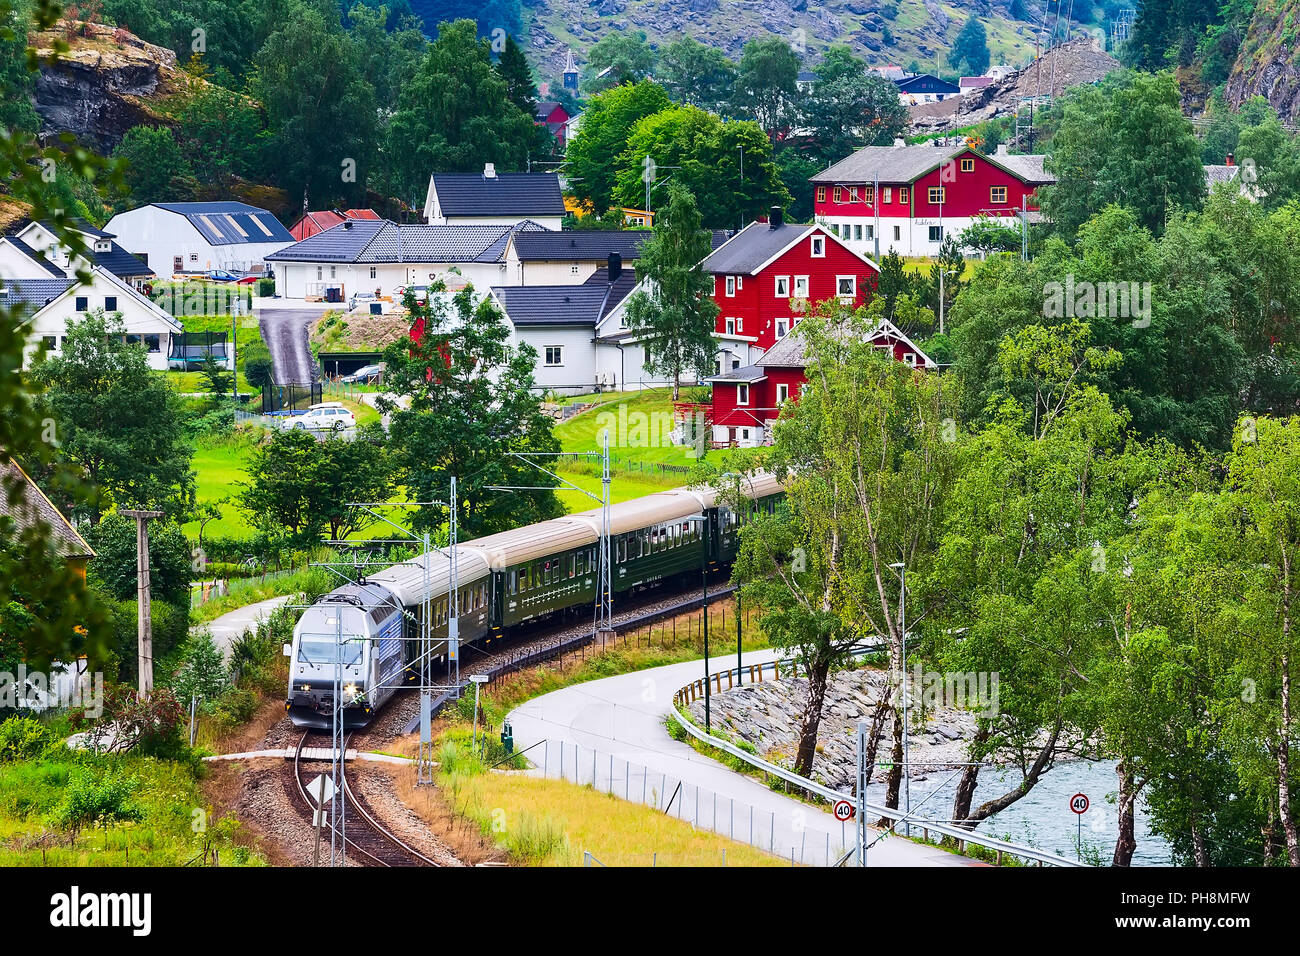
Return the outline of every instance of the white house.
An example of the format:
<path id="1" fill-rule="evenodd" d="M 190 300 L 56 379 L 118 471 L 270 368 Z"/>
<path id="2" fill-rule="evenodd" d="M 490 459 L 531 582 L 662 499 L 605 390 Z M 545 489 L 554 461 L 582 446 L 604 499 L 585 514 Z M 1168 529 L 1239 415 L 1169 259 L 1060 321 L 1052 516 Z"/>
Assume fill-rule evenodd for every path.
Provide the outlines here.
<path id="1" fill-rule="evenodd" d="M 608 267 L 611 256 L 617 256 L 624 265 L 639 259 L 641 246 L 653 233 L 647 230 L 610 230 L 568 231 L 529 230 L 513 232 L 505 248 L 505 281 L 499 285 L 568 285 L 585 283 L 597 270 Z"/>
<path id="2" fill-rule="evenodd" d="M 518 226 L 528 220 L 545 229 L 559 230 L 566 212 L 558 175 L 554 173 L 497 173 L 493 163 L 487 163 L 482 173 L 433 173 L 430 178 L 423 214 L 429 225 L 467 225 Z"/>
<path id="3" fill-rule="evenodd" d="M 355 292 L 368 292 L 396 300 L 398 287 L 428 285 L 441 280 L 450 287 L 470 283 L 482 290 L 506 283 L 505 250 L 515 232 L 542 229 L 529 221 L 516 226 L 397 224 L 390 221 L 346 221 L 267 256 L 267 263 L 275 274 L 277 294 L 290 299 L 318 297 L 344 302 Z"/>
<path id="4" fill-rule="evenodd" d="M 9 237 L 12 242 L 0 264 L 0 277 L 35 278 L 46 273 L 56 277 L 72 274 L 87 266 L 100 266 L 139 289 L 154 273 L 142 260 L 128 252 L 115 242 L 114 235 L 81 220 L 74 222 L 73 229 L 79 233 L 84 244 L 86 255 L 73 262 L 70 249 L 62 246 L 49 223 L 32 221 Z M 38 271 L 29 275 L 24 270 L 27 266 L 12 257 L 16 254 L 38 263 Z"/>
<path id="5" fill-rule="evenodd" d="M 27 313 L 28 341 L 24 359 L 26 365 L 42 343 L 55 355 L 63 348 L 69 324 L 85 319 L 86 313 L 101 309 L 107 314 L 120 313 L 127 340 L 145 345 L 151 369 L 165 370 L 173 338 L 182 332 L 181 324 L 133 287 L 101 266 L 91 268 L 89 283 L 81 284 L 73 278 L 0 278 L 0 301 L 9 306 L 22 305 Z"/>
<path id="6" fill-rule="evenodd" d="M 293 236 L 270 212 L 238 201 L 155 203 L 117 214 L 106 225 L 106 230 L 114 235 L 127 250 L 139 257 L 159 276 L 220 270 L 249 273 L 263 272 L 266 257 L 292 244 Z"/>

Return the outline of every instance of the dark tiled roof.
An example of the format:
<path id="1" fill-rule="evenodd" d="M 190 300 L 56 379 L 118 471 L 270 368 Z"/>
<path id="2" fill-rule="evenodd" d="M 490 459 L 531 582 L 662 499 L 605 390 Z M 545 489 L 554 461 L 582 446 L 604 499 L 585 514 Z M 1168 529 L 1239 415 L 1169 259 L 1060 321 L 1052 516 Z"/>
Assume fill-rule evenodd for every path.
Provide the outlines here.
<path id="1" fill-rule="evenodd" d="M 507 315 L 515 326 L 595 326 L 598 322 L 628 296 L 636 285 L 635 276 L 631 270 L 624 270 L 617 281 L 610 285 L 607 270 L 598 270 L 587 282 L 580 285 L 494 287 L 492 291 L 501 303 Z"/>
<path id="2" fill-rule="evenodd" d="M 91 250 L 91 255 L 95 264 L 121 278 L 128 278 L 152 275 L 153 271 L 142 259 L 120 247 L 117 243 L 112 242 L 109 252 L 103 253 Z"/>
<path id="3" fill-rule="evenodd" d="M 293 236 L 270 212 L 238 201 L 219 201 L 215 202 L 157 203 L 158 207 L 186 217 L 189 221 L 211 245 L 224 245 L 277 242 L 293 242 Z"/>
<path id="4" fill-rule="evenodd" d="M 706 380 L 712 382 L 750 383 L 762 380 L 766 377 L 765 371 L 756 365 L 752 365 L 732 370 L 719 375 L 711 376 Z"/>
<path id="5" fill-rule="evenodd" d="M 97 238 L 106 239 L 117 238 L 114 234 L 103 231 L 87 221 L 83 219 L 78 218 L 70 221 L 73 228 L 82 233 Z M 48 231 L 57 235 L 54 225 L 48 220 L 43 220 L 39 223 Z"/>
<path id="6" fill-rule="evenodd" d="M 870 146 L 862 148 L 809 179 L 814 183 L 834 183 L 838 182 L 869 183 L 877 179 L 882 183 L 909 183 L 944 162 L 969 149 L 966 145 L 947 147 L 923 144 L 899 146 Z"/>
<path id="7" fill-rule="evenodd" d="M 956 93 L 960 91 L 960 87 L 933 75 L 922 73 L 900 78 L 894 80 L 900 91 L 905 92 L 916 86 L 923 86 L 930 87 L 936 92 L 949 92 Z"/>
<path id="8" fill-rule="evenodd" d="M 398 224 L 385 220 L 376 221 L 359 220 L 341 223 L 267 256 L 268 261 L 339 262 L 432 262 L 444 263 L 500 261 L 507 241 L 513 230 L 507 226 Z M 530 228 L 541 229 L 536 224 L 522 224 L 517 230 L 520 235 Z"/>
<path id="9" fill-rule="evenodd" d="M 63 293 L 76 281 L 70 278 L 54 279 L 46 279 L 8 280 L 0 281 L 5 291 L 0 296 L 7 305 L 22 304 L 31 306 L 33 312 L 38 310 Z"/>
<path id="10" fill-rule="evenodd" d="M 479 173 L 439 173 L 432 176 L 442 215 L 452 217 L 512 216 L 562 216 L 566 213 L 557 173 L 499 173 L 493 177 L 486 177 Z"/>
<path id="11" fill-rule="evenodd" d="M 39 266 L 52 277 L 61 278 L 65 277 L 66 273 L 43 255 L 15 236 L 7 239 L 9 243 Z"/>
<path id="12" fill-rule="evenodd" d="M 713 252 L 703 263 L 704 272 L 716 274 L 748 275 L 753 272 L 787 246 L 816 228 L 805 224 L 785 224 L 775 227 L 767 223 L 754 222 Z"/>
<path id="13" fill-rule="evenodd" d="M 64 558 L 95 557 L 93 550 L 36 485 L 19 465 L 0 452 L 0 514 L 12 519 L 19 534 L 40 523 L 47 526 L 49 538 L 58 554 Z"/>
<path id="14" fill-rule="evenodd" d="M 639 258 L 641 245 L 653 234 L 647 230 L 607 230 L 603 231 L 544 231 L 522 232 L 515 236 L 514 244 L 517 255 L 523 261 L 554 260 L 606 260 L 611 253 L 617 253 L 626 261 Z"/>

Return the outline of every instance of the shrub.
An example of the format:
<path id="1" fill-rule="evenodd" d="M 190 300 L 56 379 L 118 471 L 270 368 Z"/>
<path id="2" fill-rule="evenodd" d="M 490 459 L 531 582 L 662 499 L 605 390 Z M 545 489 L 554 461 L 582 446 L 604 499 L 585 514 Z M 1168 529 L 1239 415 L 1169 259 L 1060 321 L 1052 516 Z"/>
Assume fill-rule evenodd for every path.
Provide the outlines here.
<path id="1" fill-rule="evenodd" d="M 225 662 L 208 631 L 204 630 L 186 639 L 180 650 L 179 666 L 173 685 L 179 699 L 183 702 L 194 696 L 209 700 L 219 696 L 226 684 Z"/>
<path id="2" fill-rule="evenodd" d="M 105 829 L 112 822 L 140 820 L 141 812 L 130 799 L 139 783 L 133 778 L 110 771 L 100 776 L 87 768 L 77 767 L 71 772 L 63 800 L 50 817 L 52 825 L 69 833 L 73 842 L 86 825 L 101 824 Z"/>
<path id="3" fill-rule="evenodd" d="M 262 278 L 257 281 L 256 287 L 258 296 L 263 297 L 271 296 L 275 294 L 275 280 L 272 278 Z"/>
<path id="4" fill-rule="evenodd" d="M 24 717 L 13 717 L 0 724 L 0 762 L 18 761 L 38 757 L 55 741 L 53 736 L 39 721 Z"/>

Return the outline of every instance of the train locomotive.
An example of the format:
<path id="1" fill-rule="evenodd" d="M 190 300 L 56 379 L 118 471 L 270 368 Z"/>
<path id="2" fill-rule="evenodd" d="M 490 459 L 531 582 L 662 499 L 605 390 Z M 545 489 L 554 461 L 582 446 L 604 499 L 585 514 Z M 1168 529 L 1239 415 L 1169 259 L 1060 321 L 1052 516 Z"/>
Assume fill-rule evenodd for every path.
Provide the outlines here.
<path id="1" fill-rule="evenodd" d="M 451 571 L 449 554 L 434 551 L 333 590 L 303 612 L 286 653 L 291 657 L 286 708 L 296 727 L 328 728 L 336 707 L 342 706 L 344 722 L 349 727 L 365 725 L 398 688 L 419 678 L 423 616 L 428 606 L 434 660 L 444 661 L 448 652 Z M 528 624 L 595 605 L 599 578 L 601 512 L 599 508 L 460 543 L 456 548 L 460 644 L 488 642 Z M 757 509 L 771 513 L 782 493 L 773 475 L 757 474 L 742 481 L 745 499 L 739 511 L 720 501 L 714 488 L 673 489 L 610 506 L 610 577 L 616 605 L 618 595 L 731 564 L 739 545 L 738 529 Z M 336 676 L 342 672 L 342 701 L 335 701 Z"/>

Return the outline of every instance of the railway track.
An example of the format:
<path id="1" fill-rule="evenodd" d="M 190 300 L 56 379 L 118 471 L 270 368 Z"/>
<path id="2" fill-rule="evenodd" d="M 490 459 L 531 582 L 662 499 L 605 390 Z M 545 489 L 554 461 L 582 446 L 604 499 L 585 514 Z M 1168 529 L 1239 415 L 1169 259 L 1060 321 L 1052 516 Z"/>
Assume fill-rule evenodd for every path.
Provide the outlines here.
<path id="1" fill-rule="evenodd" d="M 342 771 L 345 806 L 344 822 L 341 831 L 330 822 L 324 824 L 332 832 L 322 832 L 321 839 L 323 844 L 330 840 L 333 833 L 345 841 L 347 855 L 365 865 L 385 867 L 408 866 L 436 866 L 440 865 L 403 841 L 377 820 L 364 801 L 358 797 L 349 780 L 345 760 Z M 300 739 L 293 759 L 293 792 L 300 809 L 311 819 L 315 805 L 307 790 L 308 783 L 316 775 L 306 767 L 323 762 L 303 757 L 303 752 L 314 731 L 306 731 Z M 344 742 L 345 754 L 352 735 L 348 734 Z"/>

